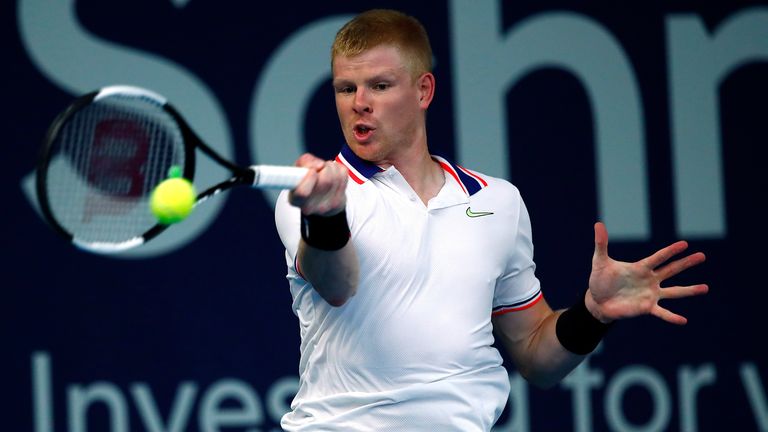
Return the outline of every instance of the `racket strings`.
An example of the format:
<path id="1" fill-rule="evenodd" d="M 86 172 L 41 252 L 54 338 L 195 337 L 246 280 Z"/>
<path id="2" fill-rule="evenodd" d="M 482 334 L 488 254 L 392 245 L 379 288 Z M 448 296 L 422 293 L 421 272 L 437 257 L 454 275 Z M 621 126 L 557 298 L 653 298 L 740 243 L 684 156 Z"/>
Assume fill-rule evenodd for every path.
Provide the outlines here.
<path id="1" fill-rule="evenodd" d="M 48 168 L 47 185 L 51 211 L 62 226 L 81 242 L 104 243 L 121 243 L 142 235 L 157 223 L 148 208 L 149 196 L 156 185 L 165 179 L 171 166 L 184 164 L 184 145 L 180 130 L 173 119 L 160 106 L 136 97 L 113 95 L 85 106 L 66 121 L 54 143 L 55 149 Z"/>

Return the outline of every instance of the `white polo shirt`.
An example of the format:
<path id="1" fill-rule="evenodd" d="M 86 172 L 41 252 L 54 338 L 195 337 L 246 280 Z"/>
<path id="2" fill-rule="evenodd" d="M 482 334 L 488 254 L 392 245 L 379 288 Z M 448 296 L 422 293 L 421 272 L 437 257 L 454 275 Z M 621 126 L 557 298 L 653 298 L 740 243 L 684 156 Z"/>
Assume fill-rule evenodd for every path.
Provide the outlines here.
<path id="1" fill-rule="evenodd" d="M 301 337 L 300 386 L 289 413 L 282 418 L 283 429 L 290 431 L 388 431 L 431 430 L 468 432 L 489 430 L 503 410 L 509 393 L 509 381 L 500 355 L 493 346 L 491 315 L 525 309 L 542 298 L 535 270 L 529 217 L 517 188 L 506 181 L 469 171 L 437 156 L 432 157 L 443 166 L 447 182 L 426 207 L 395 167 L 384 170 L 359 158 L 346 145 L 336 160 L 349 168 L 347 217 L 360 264 L 360 281 L 356 295 L 340 308 L 326 303 L 296 269 L 295 259 L 300 237 L 299 209 L 287 203 L 287 192 L 282 192 L 276 207 L 277 228 L 284 244 L 294 311 L 299 320 Z"/>

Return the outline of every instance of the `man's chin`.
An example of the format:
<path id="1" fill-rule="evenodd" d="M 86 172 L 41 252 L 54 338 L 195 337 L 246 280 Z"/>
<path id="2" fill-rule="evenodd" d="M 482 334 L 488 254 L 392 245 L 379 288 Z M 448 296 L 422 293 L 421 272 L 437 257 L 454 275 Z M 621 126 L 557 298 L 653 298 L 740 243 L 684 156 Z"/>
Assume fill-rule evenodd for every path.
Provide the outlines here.
<path id="1" fill-rule="evenodd" d="M 348 142 L 350 149 L 359 157 L 366 160 L 370 160 L 375 157 L 378 152 L 374 143 L 368 142 L 352 141 L 354 142 Z"/>

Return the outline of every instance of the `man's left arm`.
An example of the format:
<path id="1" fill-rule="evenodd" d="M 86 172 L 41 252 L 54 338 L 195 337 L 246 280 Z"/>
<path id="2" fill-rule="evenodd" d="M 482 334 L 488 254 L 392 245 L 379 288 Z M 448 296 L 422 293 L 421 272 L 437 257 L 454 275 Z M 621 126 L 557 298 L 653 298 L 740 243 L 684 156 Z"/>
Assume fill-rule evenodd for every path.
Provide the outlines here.
<path id="1" fill-rule="evenodd" d="M 661 287 L 662 282 L 706 260 L 704 254 L 699 252 L 671 261 L 673 257 L 685 251 L 688 245 L 683 241 L 676 242 L 637 262 L 629 263 L 614 260 L 607 254 L 608 234 L 603 223 L 596 223 L 595 228 L 595 248 L 588 288 L 583 302 L 565 310 L 553 311 L 543 299 L 530 308 L 497 316 L 493 318 L 494 329 L 522 376 L 537 386 L 548 387 L 554 385 L 580 363 L 586 355 L 599 343 L 609 324 L 615 320 L 650 314 L 674 324 L 686 324 L 686 318 L 658 305 L 659 300 L 681 298 L 704 294 L 709 290 L 706 284 L 683 286 Z"/>

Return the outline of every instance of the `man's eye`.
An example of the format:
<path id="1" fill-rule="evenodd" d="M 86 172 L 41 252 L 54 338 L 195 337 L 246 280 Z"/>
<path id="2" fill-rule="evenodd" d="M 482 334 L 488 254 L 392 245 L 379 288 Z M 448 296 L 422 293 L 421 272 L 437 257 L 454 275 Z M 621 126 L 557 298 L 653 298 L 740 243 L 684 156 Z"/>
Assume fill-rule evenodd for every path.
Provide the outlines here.
<path id="1" fill-rule="evenodd" d="M 375 83 L 373 87 L 374 90 L 381 91 L 388 89 L 390 87 L 388 83 Z"/>
<path id="2" fill-rule="evenodd" d="M 354 91 L 355 91 L 353 87 L 339 87 L 335 90 L 339 93 L 343 94 L 347 94 L 354 93 Z"/>

